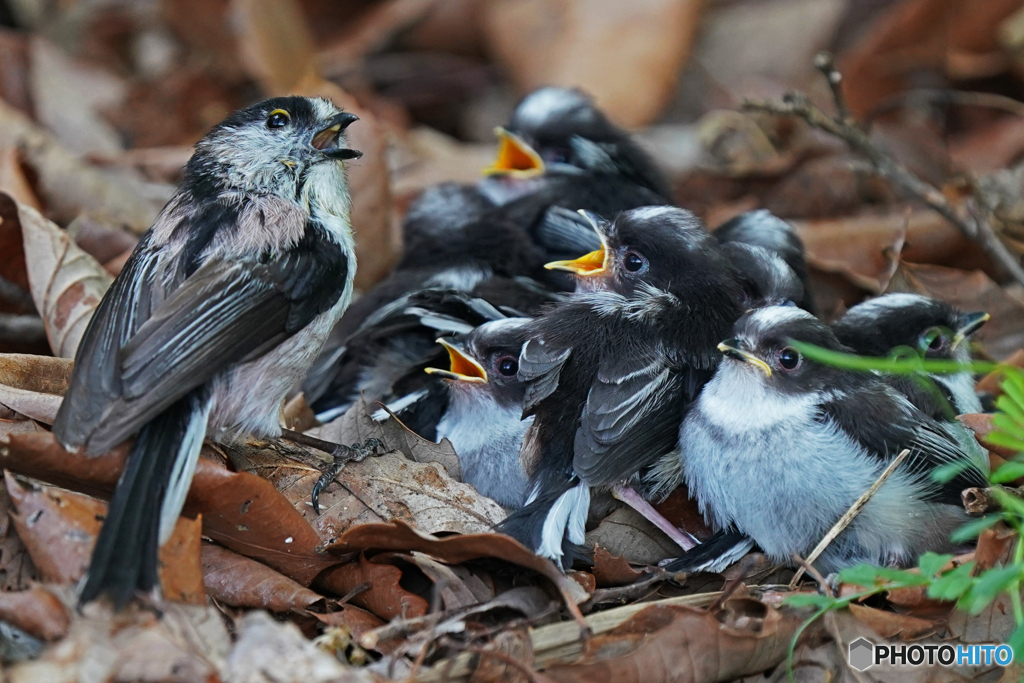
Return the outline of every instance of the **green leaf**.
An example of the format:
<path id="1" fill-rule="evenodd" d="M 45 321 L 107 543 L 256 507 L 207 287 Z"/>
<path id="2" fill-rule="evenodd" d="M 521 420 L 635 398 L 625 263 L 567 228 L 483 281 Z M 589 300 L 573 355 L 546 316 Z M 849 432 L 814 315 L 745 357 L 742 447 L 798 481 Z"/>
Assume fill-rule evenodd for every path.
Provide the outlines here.
<path id="1" fill-rule="evenodd" d="M 989 433 L 985 438 L 986 442 L 992 445 L 1002 447 L 1019 453 L 1024 452 L 1024 439 L 1016 436 L 1004 430 L 997 430 Z"/>
<path id="2" fill-rule="evenodd" d="M 1019 662 L 1024 661 L 1024 633 L 1024 625 L 1018 625 L 1006 643 L 1010 645 L 1014 652 L 1014 662 Z"/>
<path id="3" fill-rule="evenodd" d="M 1024 406 L 1014 400 L 1010 396 L 1004 395 L 998 398 L 995 404 L 997 411 L 1001 412 L 1009 416 L 1015 422 L 1019 424 L 1024 424 Z"/>
<path id="4" fill-rule="evenodd" d="M 952 533 L 951 538 L 952 543 L 962 543 L 975 538 L 983 531 L 997 523 L 1000 519 L 1000 515 L 989 515 L 969 522 Z"/>
<path id="5" fill-rule="evenodd" d="M 937 554 L 933 552 L 927 552 L 919 558 L 919 567 L 922 575 L 930 578 L 936 576 L 939 572 L 953 557 L 953 555 L 947 554 Z"/>
<path id="6" fill-rule="evenodd" d="M 927 591 L 928 596 L 934 599 L 948 601 L 957 600 L 967 592 L 974 583 L 974 577 L 970 576 L 976 562 L 972 561 L 964 564 L 932 581 Z"/>
<path id="7" fill-rule="evenodd" d="M 1024 500 L 999 488 L 994 488 L 990 491 L 997 503 L 1002 507 L 1004 511 L 1000 516 L 1008 516 L 1012 518 L 1007 521 L 1013 526 L 1015 526 L 1013 518 L 1024 518 Z"/>
<path id="8" fill-rule="evenodd" d="M 923 585 L 927 583 L 928 579 L 920 574 L 903 570 L 885 567 L 879 567 L 868 564 L 860 564 L 843 570 L 839 573 L 839 577 L 842 582 L 871 588 L 876 587 L 897 587 Z"/>
<path id="9" fill-rule="evenodd" d="M 831 597 L 824 595 L 812 593 L 797 593 L 787 596 L 784 600 L 784 604 L 791 607 L 797 608 L 813 606 L 819 609 L 829 608 L 838 603 L 837 600 Z"/>
<path id="10" fill-rule="evenodd" d="M 1024 375 L 1019 370 L 1015 369 L 1009 369 L 1001 384 L 1004 395 L 1010 399 L 1018 406 L 1024 407 Z"/>
<path id="11" fill-rule="evenodd" d="M 994 483 L 1003 484 L 1017 479 L 1024 476 L 1024 462 L 1016 461 L 1008 461 L 991 474 L 990 479 Z"/>
<path id="12" fill-rule="evenodd" d="M 951 481 L 973 464 L 965 460 L 946 464 L 935 468 L 931 473 L 932 480 L 938 483 L 946 483 Z"/>
<path id="13" fill-rule="evenodd" d="M 1022 567 L 1012 565 L 1008 567 L 994 568 L 986 571 L 976 578 L 973 585 L 960 601 L 960 607 L 974 614 L 978 614 L 995 599 L 997 595 L 1008 588 L 1013 582 L 1021 577 Z"/>

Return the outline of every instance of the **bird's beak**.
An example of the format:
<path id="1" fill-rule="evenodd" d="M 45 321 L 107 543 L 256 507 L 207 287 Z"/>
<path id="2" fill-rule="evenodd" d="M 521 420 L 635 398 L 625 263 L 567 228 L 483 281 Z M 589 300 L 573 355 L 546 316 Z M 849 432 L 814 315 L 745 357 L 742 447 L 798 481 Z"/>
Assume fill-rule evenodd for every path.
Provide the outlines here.
<path id="1" fill-rule="evenodd" d="M 355 159 L 362 157 L 362 151 L 340 147 L 341 133 L 352 123 L 359 120 L 357 116 L 348 112 L 342 112 L 335 116 L 327 127 L 314 134 L 310 144 L 314 148 L 320 151 L 326 156 L 333 159 Z"/>
<path id="2" fill-rule="evenodd" d="M 986 312 L 974 312 L 962 315 L 960 319 L 960 326 L 955 334 L 952 347 L 956 348 L 981 327 L 992 317 Z"/>
<path id="3" fill-rule="evenodd" d="M 483 170 L 483 175 L 507 175 L 519 178 L 528 178 L 537 176 L 543 173 L 545 169 L 543 160 L 534 149 L 517 135 L 499 126 L 494 132 L 499 137 L 498 151 L 495 161 Z"/>
<path id="4" fill-rule="evenodd" d="M 457 347 L 444 339 L 436 339 L 437 343 L 445 347 L 448 352 L 450 360 L 450 371 L 437 368 L 426 368 L 425 371 L 429 374 L 436 375 L 444 379 L 475 383 L 484 383 L 488 381 L 486 371 L 478 362 L 464 353 Z"/>
<path id="5" fill-rule="evenodd" d="M 579 213 L 589 221 L 601 240 L 602 247 L 573 260 L 556 261 L 545 264 L 544 268 L 550 270 L 562 270 L 571 272 L 578 276 L 589 277 L 597 276 L 607 272 L 608 268 L 608 251 L 604 232 L 598 218 L 594 215 L 581 209 Z"/>
<path id="6" fill-rule="evenodd" d="M 770 378 L 773 374 L 770 366 L 762 360 L 749 352 L 742 349 L 742 343 L 739 339 L 733 338 L 724 341 L 717 346 L 718 350 L 728 357 L 750 364 L 763 372 L 765 376 Z"/>

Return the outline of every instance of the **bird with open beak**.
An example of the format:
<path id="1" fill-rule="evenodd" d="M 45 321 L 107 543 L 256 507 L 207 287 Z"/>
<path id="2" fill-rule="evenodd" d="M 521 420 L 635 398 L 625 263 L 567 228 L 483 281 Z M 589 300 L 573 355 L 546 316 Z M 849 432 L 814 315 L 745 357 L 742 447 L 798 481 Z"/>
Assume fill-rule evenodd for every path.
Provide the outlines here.
<path id="1" fill-rule="evenodd" d="M 850 308 L 832 327 L 838 339 L 860 355 L 880 357 L 903 353 L 917 354 L 926 359 L 953 360 L 967 365 L 971 359 L 969 340 L 991 317 L 985 312 L 962 312 L 946 302 L 917 294 L 891 293 L 874 298 Z M 928 374 L 929 382 L 923 385 L 913 377 L 893 377 L 895 384 L 919 408 L 936 419 L 951 420 L 957 415 L 982 412 L 981 402 L 974 390 L 974 375 L 968 368 L 949 374 Z"/>
<path id="2" fill-rule="evenodd" d="M 526 499 L 527 465 L 520 458 L 523 437 L 532 422 L 532 417 L 522 418 L 526 385 L 518 379 L 519 355 L 529 329 L 530 318 L 506 318 L 484 323 L 467 334 L 450 339 L 438 339 L 449 355 L 449 369 L 427 368 L 426 372 L 444 381 L 449 394 L 448 407 L 436 427 L 436 439 L 448 438 L 459 458 L 464 480 L 506 508 L 521 509 Z"/>
<path id="3" fill-rule="evenodd" d="M 119 607 L 137 592 L 148 592 L 157 585 L 158 548 L 171 534 L 189 488 L 204 438 L 232 439 L 239 435 L 280 436 L 279 411 L 286 392 L 301 378 L 351 299 L 355 262 L 345 161 L 361 156 L 346 144 L 345 129 L 358 118 L 323 99 L 281 96 L 233 113 L 198 142 L 176 193 L 141 240 L 97 308 L 78 349 L 70 385 L 52 429 L 64 447 L 98 456 L 134 436 L 135 440 L 105 517 L 79 598 L 83 603 L 107 593 Z"/>
<path id="4" fill-rule="evenodd" d="M 548 261 L 568 258 L 599 247 L 587 223 L 576 220 L 575 211 L 582 208 L 609 217 L 629 208 L 667 203 L 672 193 L 664 174 L 628 133 L 610 123 L 589 97 L 574 88 L 542 88 L 526 96 L 516 108 L 507 126 L 498 129 L 499 143 L 495 162 L 484 170 L 485 178 L 475 185 L 442 184 L 426 190 L 410 207 L 403 224 L 406 249 L 402 269 L 437 263 L 436 254 L 443 254 L 470 238 L 471 224 L 511 221 L 544 252 Z"/>
<path id="5" fill-rule="evenodd" d="M 523 414 L 535 417 L 525 436 L 521 458 L 531 473 L 527 505 L 504 521 L 501 528 L 543 555 L 565 562 L 569 545 L 582 543 L 592 488 L 616 489 L 677 445 L 679 424 L 689 405 L 712 374 L 720 358 L 715 346 L 741 313 L 742 292 L 728 260 L 698 218 L 683 209 L 660 206 L 623 211 L 612 223 L 597 223 L 602 249 L 575 260 L 549 265 L 573 273 L 580 282 L 577 293 L 532 322 L 519 361 L 519 378 L 527 383 Z"/>
<path id="6" fill-rule="evenodd" d="M 731 337 L 718 346 L 725 358 L 683 422 L 680 437 L 687 485 L 716 529 L 736 531 L 753 539 L 773 561 L 790 563 L 794 554 L 805 557 L 903 449 L 912 451 L 843 532 L 826 549 L 815 564 L 822 572 L 833 572 L 861 561 L 877 565 L 908 565 L 924 552 L 955 550 L 949 534 L 967 519 L 959 496 L 964 488 L 986 485 L 985 464 L 965 453 L 949 425 L 929 418 L 880 377 L 872 373 L 845 370 L 813 362 L 794 347 L 794 341 L 848 353 L 827 325 L 798 308 L 775 306 L 748 312 L 737 322 Z M 942 465 L 960 466 L 958 475 L 942 484 L 930 475 Z"/>

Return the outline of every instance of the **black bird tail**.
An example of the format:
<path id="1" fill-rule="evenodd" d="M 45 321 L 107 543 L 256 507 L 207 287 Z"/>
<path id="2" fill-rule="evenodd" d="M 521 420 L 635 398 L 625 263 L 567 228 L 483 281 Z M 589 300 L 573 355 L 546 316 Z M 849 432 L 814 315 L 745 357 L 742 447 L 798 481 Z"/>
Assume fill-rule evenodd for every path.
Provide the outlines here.
<path id="1" fill-rule="evenodd" d="M 497 526 L 497 530 L 511 536 L 539 554 L 550 557 L 564 569 L 570 568 L 575 561 L 586 561 L 587 551 L 580 547 L 590 501 L 589 488 L 581 484 L 577 477 L 568 481 L 550 485 L 527 505 L 511 514 Z"/>
<path id="2" fill-rule="evenodd" d="M 728 529 L 716 533 L 710 538 L 681 556 L 663 565 L 664 570 L 671 572 L 695 572 L 702 571 L 719 573 L 729 566 L 737 561 L 753 548 L 754 541 L 744 534 L 734 529 Z"/>
<path id="3" fill-rule="evenodd" d="M 119 610 L 137 591 L 148 592 L 157 585 L 159 568 L 158 547 L 165 540 L 179 513 L 192 478 L 206 428 L 209 406 L 205 391 L 200 389 L 182 398 L 143 427 L 137 436 L 110 503 L 93 552 L 87 576 L 79 598 L 80 606 L 104 594 L 108 595 Z"/>

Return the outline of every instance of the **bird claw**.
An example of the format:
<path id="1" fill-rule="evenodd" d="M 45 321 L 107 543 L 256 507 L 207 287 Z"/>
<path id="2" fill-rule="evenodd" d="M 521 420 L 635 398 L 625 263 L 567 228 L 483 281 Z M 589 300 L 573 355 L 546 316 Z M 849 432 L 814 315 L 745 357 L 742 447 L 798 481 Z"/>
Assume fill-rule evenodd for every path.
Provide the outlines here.
<path id="1" fill-rule="evenodd" d="M 332 454 L 334 460 L 323 472 L 314 486 L 311 495 L 311 502 L 316 515 L 320 515 L 319 498 L 320 492 L 330 485 L 348 462 L 360 462 L 372 455 L 376 455 L 378 450 L 386 448 L 384 442 L 377 438 L 368 438 L 364 442 L 355 444 L 351 446 L 339 445 Z"/>

